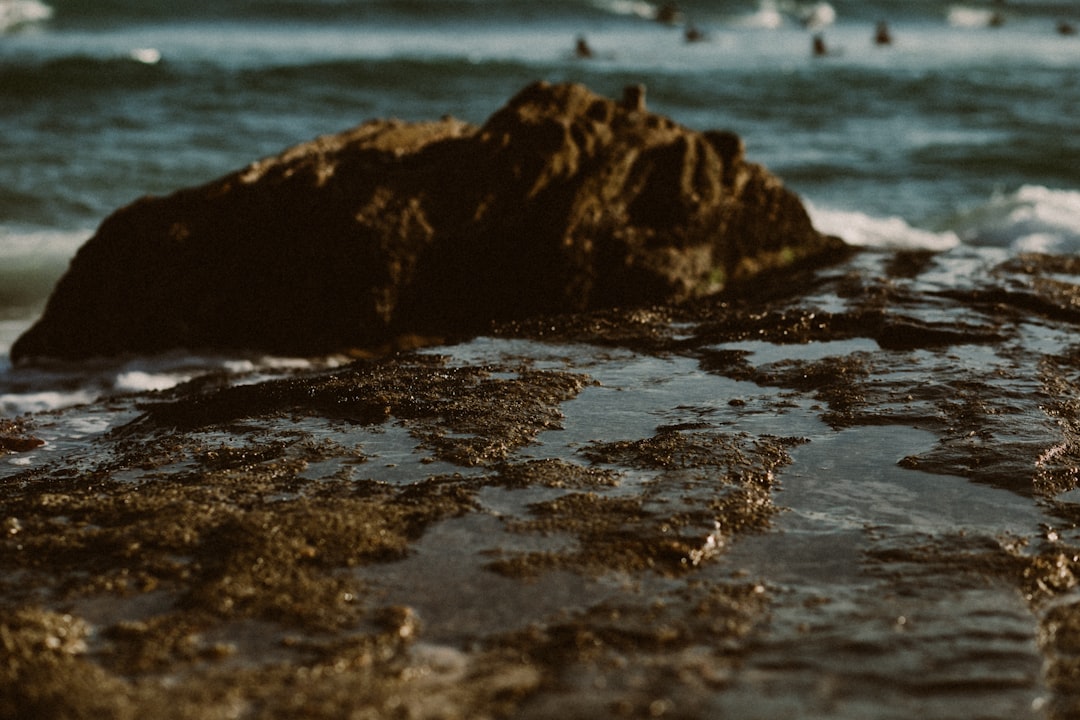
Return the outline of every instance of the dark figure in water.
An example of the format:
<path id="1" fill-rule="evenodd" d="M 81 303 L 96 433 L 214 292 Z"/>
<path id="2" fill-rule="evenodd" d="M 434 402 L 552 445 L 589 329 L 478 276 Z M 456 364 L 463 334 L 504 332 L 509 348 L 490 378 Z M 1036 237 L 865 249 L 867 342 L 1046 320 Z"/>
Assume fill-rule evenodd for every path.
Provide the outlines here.
<path id="1" fill-rule="evenodd" d="M 815 57 L 822 57 L 828 54 L 827 47 L 825 43 L 824 38 L 821 34 L 816 34 L 813 36 L 812 47 L 812 52 Z"/>
<path id="2" fill-rule="evenodd" d="M 1003 14 L 999 12 L 995 12 L 991 14 L 988 22 L 988 26 L 994 28 L 1001 27 L 1005 24 L 1005 19 Z"/>
<path id="3" fill-rule="evenodd" d="M 883 21 L 877 23 L 874 40 L 875 44 L 881 46 L 892 45 L 892 38 L 888 27 L 886 23 Z"/>
<path id="4" fill-rule="evenodd" d="M 686 29 L 684 35 L 685 40 L 687 43 L 691 43 L 703 41 L 707 39 L 705 33 L 693 25 L 689 25 Z"/>
<path id="5" fill-rule="evenodd" d="M 1060 35 L 1067 36 L 1077 35 L 1077 28 L 1067 21 L 1060 21 L 1057 25 L 1057 31 Z"/>
<path id="6" fill-rule="evenodd" d="M 589 58 L 593 57 L 593 52 L 585 38 L 579 36 L 576 41 L 575 52 L 576 57 L 581 58 Z"/>
<path id="7" fill-rule="evenodd" d="M 670 25 L 675 23 L 678 19 L 679 15 L 679 10 L 677 4 L 673 2 L 666 2 L 656 10 L 655 18 L 657 22 Z"/>

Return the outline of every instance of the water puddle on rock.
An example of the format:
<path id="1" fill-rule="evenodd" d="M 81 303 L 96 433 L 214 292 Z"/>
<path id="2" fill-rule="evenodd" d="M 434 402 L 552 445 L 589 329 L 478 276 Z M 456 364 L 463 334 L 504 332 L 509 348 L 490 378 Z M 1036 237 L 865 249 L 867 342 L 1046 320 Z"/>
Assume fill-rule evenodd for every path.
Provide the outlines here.
<path id="1" fill-rule="evenodd" d="M 1006 490 L 972 484 L 965 479 L 900 468 L 898 460 L 937 442 L 932 433 L 890 425 L 823 434 L 793 451 L 794 464 L 784 474 L 775 501 L 788 510 L 775 519 L 775 532 L 741 539 L 724 559 L 766 579 L 774 593 L 769 628 L 749 654 L 733 685 L 717 698 L 717 715 L 759 718 L 971 717 L 976 704 L 979 718 L 1039 717 L 1047 692 L 1042 679 L 1043 659 L 1036 642 L 1037 622 L 1021 595 L 992 568 L 980 567 L 979 551 L 1038 534 L 1044 516 L 1030 503 Z M 958 561 L 926 566 L 918 561 L 932 555 L 955 556 Z"/>
<path id="2" fill-rule="evenodd" d="M 806 441 L 790 450 L 792 464 L 779 470 L 771 501 L 780 509 L 765 532 L 736 533 L 701 574 L 722 586 L 742 577 L 759 581 L 769 597 L 768 614 L 739 653 L 740 661 L 731 667 L 711 654 L 710 670 L 723 676 L 723 693 L 687 689 L 672 705 L 719 717 L 761 718 L 968 717 L 976 704 L 981 718 L 1041 717 L 1047 701 L 1038 618 L 1001 563 L 1032 554 L 1025 547 L 1043 532 L 1048 518 L 1037 503 L 1004 487 L 904 466 L 905 459 L 930 453 L 943 442 L 939 434 L 901 424 L 873 424 L 835 429 L 822 421 L 828 409 L 816 396 L 705 372 L 697 361 L 677 356 L 635 356 L 608 363 L 592 358 L 589 374 L 599 382 L 563 405 L 564 422 L 523 453 L 529 457 L 552 458 L 588 454 L 588 448 L 620 439 L 658 437 L 665 433 L 765 436 L 779 428 Z M 820 364 L 862 356 L 873 364 L 877 343 L 863 338 L 791 345 L 749 341 L 713 346 L 712 351 L 742 353 L 752 365 L 767 368 L 771 362 Z M 580 613 L 616 589 L 593 580 L 567 590 L 565 575 L 544 575 L 535 582 L 535 592 L 552 604 L 501 595 L 488 582 L 486 589 L 537 622 L 551 622 L 544 610 L 577 608 Z M 882 382 L 922 388 L 955 374 L 962 355 L 984 367 L 993 367 L 996 358 L 979 346 L 951 349 L 951 354 L 915 352 L 882 374 Z M 670 503 L 686 497 L 688 485 L 663 482 L 672 472 L 621 468 L 621 494 L 627 485 L 659 493 Z M 905 412 L 928 426 L 931 413 L 909 407 L 921 399 L 878 397 L 876 423 L 902 422 Z M 621 590 L 623 604 L 643 591 L 640 583 Z M 951 399 L 956 391 L 945 384 L 941 397 Z M 572 359 L 574 347 L 559 352 Z"/>
<path id="3" fill-rule="evenodd" d="M 61 697 L 79 717 L 92 715 L 83 688 L 102 683 L 109 708 L 172 709 L 178 698 L 201 697 L 181 718 L 222 714 L 221 697 L 243 697 L 245 711 L 292 718 L 297 687 L 332 711 L 465 717 L 890 718 L 1072 718 L 1080 707 L 1080 500 L 1080 349 L 1075 340 L 1077 291 L 1035 281 L 1060 261 L 959 281 L 964 272 L 989 272 L 969 258 L 914 258 L 922 279 L 906 276 L 901 260 L 867 255 L 815 280 L 795 299 L 706 300 L 689 306 L 542 319 L 467 342 L 242 385 L 209 380 L 36 415 L 22 430 L 45 444 L 6 460 L 0 512 L 0 632 L 28 697 Z"/>

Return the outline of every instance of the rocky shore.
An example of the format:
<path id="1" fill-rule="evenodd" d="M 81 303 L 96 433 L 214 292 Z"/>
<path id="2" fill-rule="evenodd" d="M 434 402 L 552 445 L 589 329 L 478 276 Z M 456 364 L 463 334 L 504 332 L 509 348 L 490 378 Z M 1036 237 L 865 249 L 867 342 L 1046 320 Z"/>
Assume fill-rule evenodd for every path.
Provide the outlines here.
<path id="1" fill-rule="evenodd" d="M 811 717 L 851 717 L 921 708 L 928 717 L 963 717 L 976 702 L 982 717 L 1072 717 L 1080 708 L 1080 607 L 1075 598 L 1080 512 L 1075 500 L 1080 359 L 1075 339 L 1080 272 L 1073 259 L 1034 255 L 998 265 L 978 256 L 866 253 L 835 266 L 794 273 L 788 283 L 637 309 L 610 309 L 502 323 L 470 342 L 361 360 L 341 368 L 236 384 L 236 378 L 206 377 L 169 391 L 134 395 L 24 420 L 11 434 L 48 441 L 43 447 L 5 447 L 37 461 L 0 482 L 0 717 L 319 718 L 766 717 L 797 706 Z M 85 440 L 62 442 L 73 416 L 108 426 Z"/>

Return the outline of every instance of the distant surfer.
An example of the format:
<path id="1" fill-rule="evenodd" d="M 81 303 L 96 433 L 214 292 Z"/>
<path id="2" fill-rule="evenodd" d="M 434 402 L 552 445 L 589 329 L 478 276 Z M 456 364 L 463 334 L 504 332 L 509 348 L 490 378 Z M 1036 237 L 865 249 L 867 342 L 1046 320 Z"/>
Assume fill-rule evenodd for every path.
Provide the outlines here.
<path id="1" fill-rule="evenodd" d="M 886 22 L 882 21 L 877 23 L 874 39 L 875 44 L 879 46 L 887 46 L 892 44 L 892 37 Z"/>
<path id="2" fill-rule="evenodd" d="M 829 53 L 823 36 L 820 32 L 813 36 L 812 45 L 812 52 L 815 57 L 824 57 Z"/>
<path id="3" fill-rule="evenodd" d="M 692 24 L 686 27 L 684 35 L 685 41 L 689 43 L 701 42 L 707 39 L 706 34 L 695 26 Z"/>
<path id="4" fill-rule="evenodd" d="M 585 37 L 579 36 L 576 41 L 575 52 L 576 57 L 584 59 L 592 58 L 594 54 Z"/>
<path id="5" fill-rule="evenodd" d="M 673 2 L 666 2 L 657 9 L 655 15 L 655 20 L 660 23 L 670 25 L 676 23 L 680 14 L 677 4 Z"/>
<path id="6" fill-rule="evenodd" d="M 1064 36 L 1072 36 L 1077 34 L 1077 30 L 1075 26 L 1066 21 L 1060 21 L 1057 25 L 1057 33 Z"/>

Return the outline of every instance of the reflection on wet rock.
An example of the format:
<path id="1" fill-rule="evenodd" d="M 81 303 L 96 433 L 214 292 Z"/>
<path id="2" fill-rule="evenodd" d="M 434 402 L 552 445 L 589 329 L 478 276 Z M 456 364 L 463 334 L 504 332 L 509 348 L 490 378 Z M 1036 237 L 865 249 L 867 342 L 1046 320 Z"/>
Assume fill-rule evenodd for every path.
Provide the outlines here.
<path id="1" fill-rule="evenodd" d="M 751 703 L 769 716 L 784 717 L 794 697 L 809 714 L 855 719 L 867 707 L 924 708 L 928 717 L 963 717 L 976 704 L 987 718 L 1073 717 L 1080 708 L 1080 605 L 1074 600 L 1080 574 L 1080 346 L 1075 339 L 1080 268 L 1073 259 L 1029 255 L 1001 265 L 988 256 L 864 254 L 791 280 L 678 303 L 545 315 L 497 324 L 489 336 L 437 348 L 389 351 L 331 369 L 288 370 L 238 385 L 218 376 L 27 418 L 3 428 L 4 436 L 40 438 L 44 444 L 5 456 L 18 461 L 0 486 L 0 714 L 155 716 L 199 719 L 239 707 L 265 718 L 344 715 L 548 718 L 569 708 L 589 716 L 735 717 Z"/>

